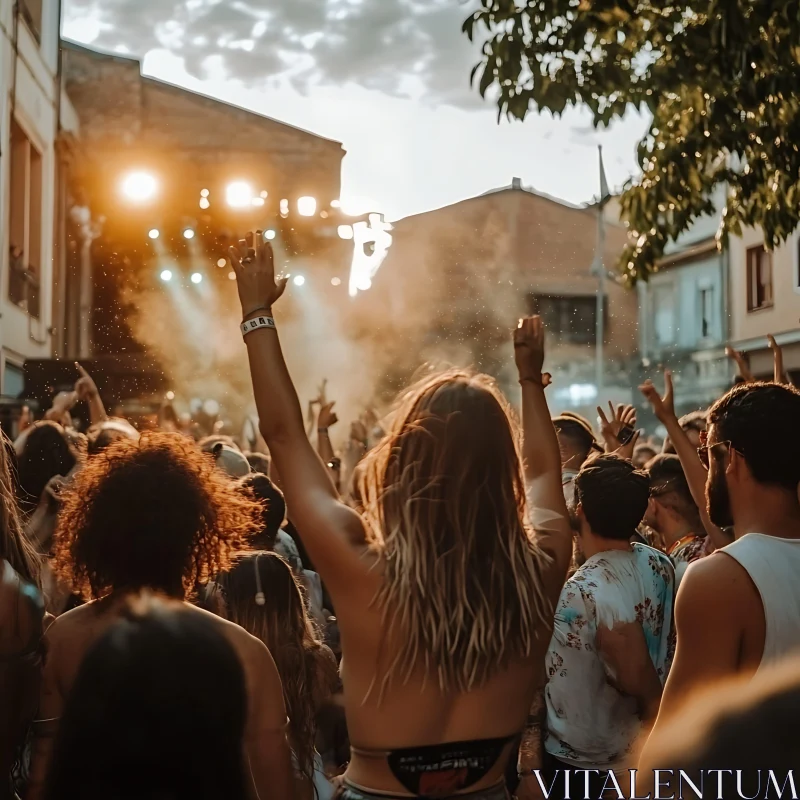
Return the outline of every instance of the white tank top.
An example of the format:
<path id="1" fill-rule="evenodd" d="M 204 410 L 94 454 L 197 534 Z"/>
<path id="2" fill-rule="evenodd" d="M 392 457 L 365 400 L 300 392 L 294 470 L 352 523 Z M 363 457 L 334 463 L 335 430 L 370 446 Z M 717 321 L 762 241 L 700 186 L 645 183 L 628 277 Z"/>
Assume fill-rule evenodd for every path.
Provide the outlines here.
<path id="1" fill-rule="evenodd" d="M 760 594 L 764 609 L 766 628 L 764 650 L 758 670 L 800 648 L 800 540 L 781 538 L 751 532 L 721 550 L 735 559 L 748 573 Z"/>

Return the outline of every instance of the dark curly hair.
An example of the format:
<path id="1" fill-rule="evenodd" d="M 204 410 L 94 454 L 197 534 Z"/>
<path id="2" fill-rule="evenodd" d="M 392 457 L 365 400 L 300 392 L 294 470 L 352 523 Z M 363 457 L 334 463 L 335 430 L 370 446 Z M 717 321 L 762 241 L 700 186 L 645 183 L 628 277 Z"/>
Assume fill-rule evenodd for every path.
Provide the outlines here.
<path id="1" fill-rule="evenodd" d="M 63 427 L 52 421 L 45 420 L 36 422 L 27 435 L 22 452 L 18 459 L 18 486 L 20 507 L 25 512 L 33 511 L 39 503 L 47 483 L 55 476 L 67 476 L 78 462 L 78 453 Z"/>
<path id="2" fill-rule="evenodd" d="M 55 571 L 85 599 L 98 599 L 110 593 L 133 592 L 148 588 L 180 599 L 230 566 L 230 556 L 251 537 L 260 524 L 260 506 L 240 492 L 189 439 L 173 433 L 146 433 L 138 440 L 119 440 L 91 458 L 65 494 L 56 532 Z"/>

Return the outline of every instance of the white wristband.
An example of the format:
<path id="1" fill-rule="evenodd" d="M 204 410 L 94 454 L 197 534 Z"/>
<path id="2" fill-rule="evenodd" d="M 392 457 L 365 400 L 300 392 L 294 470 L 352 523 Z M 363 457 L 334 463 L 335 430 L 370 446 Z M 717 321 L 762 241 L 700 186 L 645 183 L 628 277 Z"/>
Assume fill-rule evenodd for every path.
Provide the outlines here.
<path id="1" fill-rule="evenodd" d="M 274 319 L 268 316 L 259 316 L 242 323 L 241 330 L 243 337 L 255 330 L 262 328 L 276 329 L 276 325 Z"/>

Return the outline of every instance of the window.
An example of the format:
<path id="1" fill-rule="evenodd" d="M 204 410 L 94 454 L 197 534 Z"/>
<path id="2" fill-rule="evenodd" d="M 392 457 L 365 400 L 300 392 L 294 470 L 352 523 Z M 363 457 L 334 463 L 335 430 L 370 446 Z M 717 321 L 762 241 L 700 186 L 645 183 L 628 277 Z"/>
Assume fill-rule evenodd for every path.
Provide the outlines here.
<path id="1" fill-rule="evenodd" d="M 669 285 L 654 286 L 652 295 L 653 303 L 653 325 L 654 337 L 656 346 L 669 346 L 675 343 L 676 330 L 675 317 L 675 294 L 673 286 Z"/>
<path id="2" fill-rule="evenodd" d="M 19 7 L 20 13 L 38 42 L 41 40 L 42 22 L 42 12 L 43 0 L 19 0 Z"/>
<path id="3" fill-rule="evenodd" d="M 529 306 L 532 314 L 537 314 L 541 316 L 548 332 L 558 336 L 562 342 L 573 344 L 585 344 L 592 345 L 596 344 L 597 302 L 595 296 L 563 296 L 529 295 Z"/>
<path id="4" fill-rule="evenodd" d="M 11 127 L 10 160 L 10 215 L 9 224 L 10 236 L 9 301 L 25 309 L 34 317 L 39 318 L 39 277 L 42 264 L 42 213 L 43 163 L 41 154 L 30 141 L 18 124 L 14 120 Z"/>
<path id="5" fill-rule="evenodd" d="M 748 313 L 773 306 L 772 259 L 772 254 L 761 245 L 747 250 L 746 258 L 747 282 L 747 293 Z"/>
<path id="6" fill-rule="evenodd" d="M 3 372 L 2 393 L 4 396 L 17 398 L 22 396 L 24 391 L 24 372 L 22 368 L 16 365 L 6 361 Z"/>
<path id="7" fill-rule="evenodd" d="M 712 337 L 714 314 L 714 290 L 713 286 L 700 286 L 699 291 L 700 333 L 700 338 L 704 340 Z"/>

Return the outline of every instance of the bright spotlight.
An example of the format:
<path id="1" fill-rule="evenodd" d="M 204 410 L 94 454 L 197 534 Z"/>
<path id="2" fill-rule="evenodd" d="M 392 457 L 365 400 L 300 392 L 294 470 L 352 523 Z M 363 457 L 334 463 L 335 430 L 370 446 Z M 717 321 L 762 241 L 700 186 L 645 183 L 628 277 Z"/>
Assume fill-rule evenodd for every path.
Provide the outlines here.
<path id="1" fill-rule="evenodd" d="M 202 190 L 201 191 L 201 197 L 206 198 L 209 196 L 209 191 L 208 189 L 204 189 Z"/>
<path id="2" fill-rule="evenodd" d="M 289 214 L 289 203 L 288 199 L 282 199 L 280 202 L 280 213 L 282 217 L 286 218 Z"/>
<path id="3" fill-rule="evenodd" d="M 191 275 L 190 279 L 193 284 L 199 284 L 203 281 L 203 277 L 200 273 L 196 272 Z"/>
<path id="4" fill-rule="evenodd" d="M 144 172 L 132 172 L 125 177 L 122 184 L 122 190 L 128 199 L 137 202 L 141 202 L 149 200 L 153 198 L 157 192 L 158 186 L 156 178 L 151 174 Z"/>
<path id="5" fill-rule="evenodd" d="M 236 279 L 236 274 L 234 271 L 230 271 L 228 274 L 229 281 L 230 280 L 235 281 Z"/>
<path id="6" fill-rule="evenodd" d="M 331 208 L 339 209 L 341 206 L 341 202 L 338 200 L 332 200 L 330 206 L 331 204 Z"/>
<path id="7" fill-rule="evenodd" d="M 317 202 L 315 198 L 307 196 L 299 198 L 297 204 L 298 212 L 301 216 L 312 217 L 315 215 L 317 207 Z"/>
<path id="8" fill-rule="evenodd" d="M 173 274 L 171 270 L 165 268 L 160 274 L 160 279 L 165 282 L 168 282 L 172 280 Z"/>
<path id="9" fill-rule="evenodd" d="M 251 205 L 253 197 L 253 192 L 252 188 L 248 183 L 241 181 L 237 181 L 228 185 L 226 189 L 226 200 L 229 206 L 236 208 L 243 208 Z"/>
<path id="10" fill-rule="evenodd" d="M 305 284 L 305 280 L 304 276 L 300 275 L 298 275 L 293 278 L 293 281 L 294 285 L 299 287 L 304 285 Z"/>
<path id="11" fill-rule="evenodd" d="M 221 268 L 225 267 L 227 265 L 227 261 L 225 258 L 221 258 L 217 260 L 217 265 L 220 269 Z"/>
<path id="12" fill-rule="evenodd" d="M 336 277 L 335 277 L 331 279 L 331 284 L 336 287 L 340 286 L 342 282 L 340 278 Z"/>
<path id="13" fill-rule="evenodd" d="M 265 230 L 264 236 L 266 240 L 273 240 L 276 238 L 276 234 L 275 230 L 270 229 L 266 231 Z"/>
<path id="14" fill-rule="evenodd" d="M 265 199 L 268 197 L 268 193 L 266 190 L 262 190 L 260 194 L 260 197 L 264 199 Z"/>
<path id="15" fill-rule="evenodd" d="M 199 205 L 201 209 L 205 210 L 209 208 L 210 207 L 210 203 L 208 199 L 206 198 L 201 198 L 200 202 L 199 200 Z"/>
<path id="16" fill-rule="evenodd" d="M 341 239 L 346 240 L 351 240 L 354 238 L 354 234 L 352 226 L 348 225 L 340 225 L 338 228 L 338 234 Z"/>
<path id="17" fill-rule="evenodd" d="M 251 202 L 252 202 L 252 205 L 257 207 L 264 206 L 265 202 L 264 198 L 258 197 L 254 197 Z"/>
<path id="18" fill-rule="evenodd" d="M 183 231 L 183 235 L 185 239 L 190 240 L 194 238 L 195 234 L 194 230 L 190 229 L 192 228 L 188 228 Z"/>
<path id="19" fill-rule="evenodd" d="M 159 230 L 154 228 L 149 231 L 148 235 L 150 239 L 154 240 L 159 238 L 160 234 Z"/>

